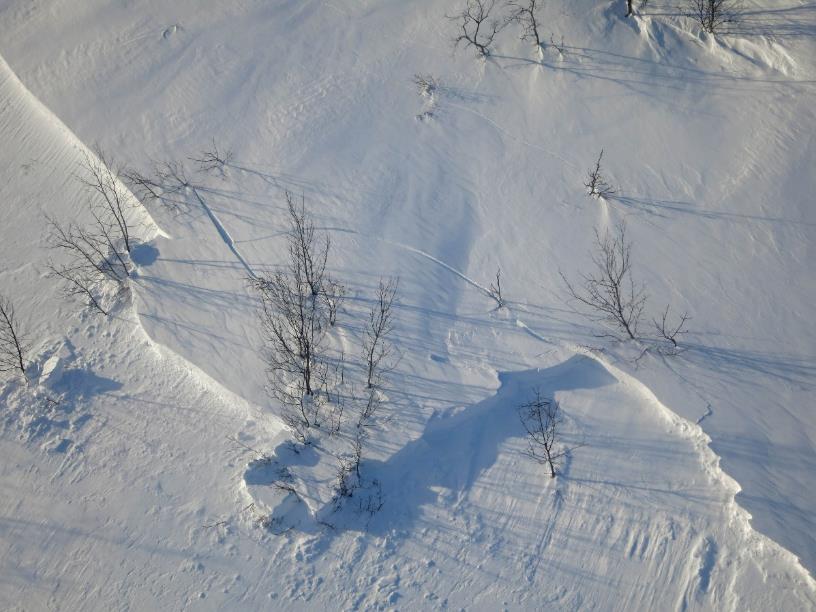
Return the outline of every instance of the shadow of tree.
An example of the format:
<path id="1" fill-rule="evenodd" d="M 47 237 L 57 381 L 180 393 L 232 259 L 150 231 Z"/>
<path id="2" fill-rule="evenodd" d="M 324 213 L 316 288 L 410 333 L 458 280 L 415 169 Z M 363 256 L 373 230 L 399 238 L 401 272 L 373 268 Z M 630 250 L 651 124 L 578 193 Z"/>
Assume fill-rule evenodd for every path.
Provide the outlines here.
<path id="1" fill-rule="evenodd" d="M 544 396 L 550 397 L 560 391 L 597 388 L 614 383 L 615 379 L 596 361 L 584 356 L 576 356 L 547 370 L 532 370 L 500 374 L 500 388 L 494 396 L 451 415 L 437 417 L 429 422 L 421 436 L 384 461 L 364 461 L 362 471 L 381 484 L 384 503 L 383 510 L 374 516 L 367 529 L 372 533 L 384 534 L 395 527 L 406 528 L 418 518 L 422 506 L 435 503 L 438 496 L 434 489 L 440 488 L 461 494 L 467 492 L 479 477 L 496 462 L 501 445 L 508 439 L 523 436 L 524 432 L 516 413 L 517 406 L 527 400 L 532 388 L 538 387 Z"/>

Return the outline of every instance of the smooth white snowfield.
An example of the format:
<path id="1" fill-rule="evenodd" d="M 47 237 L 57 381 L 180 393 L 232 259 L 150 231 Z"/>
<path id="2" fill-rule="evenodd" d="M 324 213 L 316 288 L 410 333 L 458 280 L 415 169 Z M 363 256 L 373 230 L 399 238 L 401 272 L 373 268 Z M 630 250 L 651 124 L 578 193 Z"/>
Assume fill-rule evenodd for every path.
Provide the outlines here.
<path id="1" fill-rule="evenodd" d="M 549 0 L 544 27 L 568 45 L 565 57 L 546 49 L 543 61 L 508 28 L 487 62 L 450 48 L 458 2 L 385 0 L 202 1 L 0 0 L 0 292 L 13 299 L 34 341 L 31 389 L 10 381 L 0 391 L 0 609 L 618 609 L 816 609 L 816 476 L 816 332 L 813 328 L 816 165 L 816 6 L 794 0 L 750 1 L 743 24 L 731 37 L 706 37 L 654 0 L 642 18 L 623 20 L 621 2 Z M 294 467 L 308 488 L 303 505 L 288 506 L 255 455 L 227 437 L 268 454 L 289 439 L 266 392 L 255 299 L 245 280 L 285 261 L 285 188 L 303 195 L 318 224 L 333 240 L 331 270 L 352 292 L 332 340 L 356 356 L 363 319 L 380 275 L 400 276 L 395 342 L 402 357 L 385 390 L 393 417 L 374 432 L 362 469 L 382 483 L 382 510 L 333 518 L 324 493 L 334 466 L 311 465 L 308 451 Z M 146 170 L 152 159 L 187 160 L 214 140 L 235 155 L 223 172 L 200 174 L 186 161 L 191 185 L 176 212 L 157 205 L 135 213 L 138 273 L 110 318 L 65 299 L 47 272 L 45 213 L 65 221 L 81 215 L 86 196 L 75 178 L 85 148 L 97 142 L 118 160 Z M 667 304 L 693 316 L 684 354 L 667 358 L 597 336 L 603 329 L 578 315 L 559 278 L 588 270 L 594 234 L 627 220 L 637 277 L 648 285 L 650 319 Z M 515 410 L 535 386 L 562 403 L 567 444 L 580 444 L 555 480 L 523 454 L 526 442 Z M 600 149 L 618 197 L 601 202 L 586 198 L 582 184 Z M 484 291 L 499 266 L 509 307 L 498 310 Z M 284 513 L 292 529 L 281 535 L 256 523 L 262 513 Z M 418 72 L 440 81 L 432 96 L 419 96 L 410 80 Z"/>

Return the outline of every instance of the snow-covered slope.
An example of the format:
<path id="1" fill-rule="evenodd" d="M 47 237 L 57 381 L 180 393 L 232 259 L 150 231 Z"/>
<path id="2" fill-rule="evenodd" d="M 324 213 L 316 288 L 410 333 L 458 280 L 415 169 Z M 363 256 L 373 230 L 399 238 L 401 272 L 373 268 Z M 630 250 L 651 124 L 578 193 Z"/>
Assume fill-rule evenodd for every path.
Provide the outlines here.
<path id="1" fill-rule="evenodd" d="M 56 354 L 62 371 L 36 393 L 8 384 L 4 389 L 0 603 L 11 608 L 321 608 L 326 607 L 636 609 L 807 609 L 816 606 L 816 586 L 806 570 L 816 567 L 814 520 L 816 338 L 810 320 L 816 285 L 810 262 L 816 241 L 814 108 L 816 9 L 793 0 L 752 3 L 739 32 L 723 39 L 705 36 L 658 4 L 636 20 L 623 20 L 616 2 L 548 2 L 543 19 L 567 49 L 563 57 L 548 47 L 542 61 L 508 29 L 487 61 L 450 49 L 456 1 L 197 1 L 7 0 L 0 7 L 0 91 L 2 149 L 0 291 L 14 297 L 36 337 L 37 364 Z M 338 341 L 355 351 L 359 319 L 381 274 L 401 277 L 396 338 L 401 360 L 387 387 L 393 418 L 375 433 L 364 468 L 383 485 L 383 508 L 369 520 L 333 530 L 308 521 L 279 537 L 253 523 L 273 497 L 239 442 L 268 453 L 286 438 L 267 395 L 254 298 L 245 279 L 283 262 L 286 188 L 302 195 L 335 249 L 330 268 L 352 291 Z M 98 318 L 61 298 L 46 271 L 44 215 L 74 216 L 85 196 L 73 177 L 85 146 L 98 142 L 118 159 L 146 169 L 152 159 L 185 160 L 214 141 L 235 156 L 222 172 L 199 173 L 187 162 L 190 184 L 177 211 L 154 205 L 141 221 L 137 276 L 113 318 Z M 626 219 L 638 277 L 648 284 L 650 318 L 667 304 L 693 315 L 683 354 L 667 358 L 602 338 L 567 299 L 559 273 L 572 277 L 588 267 L 595 228 L 603 231 Z M 522 453 L 525 443 L 515 408 L 534 385 L 560 399 L 572 441 L 583 443 L 554 482 Z M 606 202 L 586 198 L 582 183 L 600 148 L 619 194 Z M 484 289 L 500 266 L 509 307 L 497 310 Z M 432 74 L 439 83 L 432 96 L 419 95 L 411 81 L 415 73 Z M 60 407 L 46 405 L 45 391 L 66 397 Z"/>

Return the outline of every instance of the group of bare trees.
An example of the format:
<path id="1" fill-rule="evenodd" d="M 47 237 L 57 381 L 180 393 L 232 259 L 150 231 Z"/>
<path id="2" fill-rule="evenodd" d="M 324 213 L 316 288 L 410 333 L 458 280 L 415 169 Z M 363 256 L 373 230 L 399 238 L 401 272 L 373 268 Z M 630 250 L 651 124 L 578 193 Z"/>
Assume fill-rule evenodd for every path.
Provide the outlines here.
<path id="1" fill-rule="evenodd" d="M 381 387 L 385 376 L 395 365 L 394 348 L 390 339 L 394 326 L 394 309 L 398 284 L 396 279 L 381 280 L 362 334 L 359 364 L 363 382 L 357 387 L 349 380 L 345 355 L 331 353 L 327 341 L 330 328 L 338 324 L 338 316 L 346 291 L 343 285 L 330 277 L 327 271 L 331 248 L 329 236 L 317 230 L 302 197 L 298 200 L 286 192 L 289 222 L 287 260 L 283 268 L 270 275 L 249 279 L 260 298 L 262 327 L 269 373 L 269 394 L 282 405 L 281 417 L 301 443 L 308 443 L 321 431 L 329 435 L 344 434 L 349 438 L 351 451 L 339 459 L 337 492 L 341 496 L 349 496 L 356 486 L 351 481 L 352 474 L 359 483 L 359 470 L 368 429 L 377 423 L 377 414 L 382 402 Z M 347 419 L 346 408 L 349 403 L 355 408 L 353 421 Z M 351 431 L 343 427 L 346 422 L 350 423 Z"/>
<path id="2" fill-rule="evenodd" d="M 490 56 L 496 36 L 509 25 L 517 25 L 520 29 L 519 39 L 532 43 L 540 53 L 546 45 L 541 17 L 544 0 L 465 0 L 462 10 L 454 15 L 445 16 L 457 24 L 458 33 L 453 39 L 454 49 L 462 45 L 473 48 L 480 57 Z M 723 25 L 736 21 L 741 11 L 741 0 L 683 0 L 684 4 L 678 9 L 678 13 L 692 18 L 707 32 L 713 34 L 719 31 Z M 636 3 L 642 8 L 648 4 L 648 0 L 625 0 L 625 17 L 633 17 L 636 12 Z M 551 43 L 555 46 L 554 35 L 550 36 Z M 563 43 L 558 50 L 563 56 Z"/>
<path id="3" fill-rule="evenodd" d="M 63 281 L 63 288 L 68 295 L 84 297 L 95 310 L 107 315 L 107 310 L 100 295 L 100 289 L 106 283 L 112 282 L 119 287 L 124 287 L 131 273 L 130 253 L 134 246 L 132 210 L 137 204 L 119 180 L 119 174 L 98 148 L 93 152 L 84 152 L 79 179 L 85 187 L 88 197 L 86 202 L 89 221 L 84 224 L 74 222 L 62 223 L 50 217 L 46 217 L 50 231 L 49 238 L 50 247 L 58 253 L 58 262 L 49 261 L 48 266 L 51 276 Z M 28 384 L 28 355 L 30 344 L 14 306 L 10 299 L 0 295 L 0 373 L 17 374 Z"/>
<path id="4" fill-rule="evenodd" d="M 47 218 L 50 229 L 50 246 L 60 253 L 59 262 L 49 262 L 49 268 L 52 275 L 62 280 L 67 294 L 84 298 L 94 309 L 107 316 L 108 311 L 99 295 L 99 287 L 109 281 L 122 289 L 131 273 L 129 255 L 134 245 L 132 235 L 132 211 L 137 204 L 119 179 L 118 174 L 101 151 L 97 149 L 93 154 L 85 153 L 80 178 L 88 193 L 87 205 L 90 221 L 84 225 L 70 221 L 65 225 L 50 217 Z"/>
<path id="5" fill-rule="evenodd" d="M 489 56 L 495 39 L 499 32 L 511 25 L 517 25 L 520 29 L 519 39 L 532 43 L 540 51 L 545 44 L 541 19 L 541 10 L 544 0 L 505 0 L 498 2 L 494 0 L 466 0 L 464 7 L 459 13 L 447 17 L 458 24 L 459 32 L 453 40 L 454 48 L 464 45 L 475 49 L 478 56 L 485 57 Z"/>
<path id="6" fill-rule="evenodd" d="M 325 236 L 319 239 L 313 224 L 307 216 L 303 199 L 298 204 L 288 192 L 286 198 L 291 226 L 288 235 L 288 260 L 285 267 L 271 276 L 254 278 L 250 280 L 261 297 L 263 329 L 267 344 L 271 394 L 288 409 L 282 417 L 301 439 L 306 439 L 308 429 L 321 426 L 320 402 L 316 392 L 326 380 L 329 369 L 323 351 L 327 328 L 330 324 L 327 291 L 334 284 L 327 281 L 326 268 L 330 247 L 329 237 Z"/>
<path id="7" fill-rule="evenodd" d="M 578 302 L 584 315 L 593 320 L 601 321 L 616 332 L 611 334 L 617 338 L 621 333 L 627 340 L 643 340 L 639 328 L 648 300 L 644 285 L 635 282 L 632 272 L 632 246 L 627 237 L 626 223 L 620 222 L 611 234 L 608 230 L 602 235 L 595 230 L 595 250 L 592 255 L 593 271 L 582 274 L 579 283 L 571 282 L 562 272 L 561 276 L 571 298 Z M 555 478 L 560 460 L 576 447 L 567 448 L 561 442 L 561 428 L 564 419 L 557 402 L 543 397 L 539 390 L 535 390 L 533 399 L 519 406 L 519 416 L 528 436 L 528 455 L 535 460 L 548 466 L 551 476 Z M 657 339 L 663 345 L 657 348 L 663 354 L 676 354 L 679 349 L 679 337 L 687 332 L 685 326 L 690 318 L 685 312 L 672 320 L 668 304 L 659 318 L 652 319 Z"/>

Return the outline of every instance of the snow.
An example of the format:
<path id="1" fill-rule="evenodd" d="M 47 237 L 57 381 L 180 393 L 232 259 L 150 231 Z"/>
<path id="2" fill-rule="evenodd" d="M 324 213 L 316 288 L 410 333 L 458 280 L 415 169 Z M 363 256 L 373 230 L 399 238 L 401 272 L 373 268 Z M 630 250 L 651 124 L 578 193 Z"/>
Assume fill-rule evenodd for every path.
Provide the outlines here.
<path id="1" fill-rule="evenodd" d="M 813 329 L 816 161 L 816 10 L 796 0 L 752 1 L 742 25 L 731 36 L 706 36 L 658 2 L 636 20 L 622 20 L 618 3 L 590 0 L 546 3 L 545 23 L 567 47 L 563 56 L 548 47 L 540 56 L 506 30 L 487 61 L 451 49 L 453 1 L 337 0 L 330 2 L 197 1 L 9 0 L 0 3 L 0 211 L 0 292 L 14 300 L 33 341 L 32 387 L 8 380 L 0 388 L 0 604 L 3 609 L 708 609 L 816 609 L 814 513 L 816 334 Z M 297 452 L 264 387 L 267 379 L 250 279 L 285 262 L 286 189 L 303 196 L 320 229 L 332 238 L 331 272 L 351 290 L 331 345 L 354 358 L 379 276 L 400 276 L 394 340 L 401 359 L 384 390 L 391 418 L 374 429 L 361 466 L 367 485 L 340 511 L 332 499 L 331 440 Z M 149 202 L 138 212 L 134 278 L 107 319 L 64 297 L 48 273 L 46 214 L 65 221 L 81 215 L 87 196 L 75 178 L 83 156 L 96 142 L 118 161 L 149 171 L 153 160 L 184 161 L 189 183 L 173 209 Z M 648 322 L 668 304 L 693 316 L 680 355 L 667 356 L 602 336 L 606 328 L 579 315 L 560 278 L 586 272 L 595 235 L 626 220 L 636 274 L 649 288 Z M 516 410 L 535 386 L 559 401 L 566 417 L 565 440 L 576 447 L 556 479 L 524 455 L 525 437 Z M 602 147 L 607 178 L 620 192 L 607 200 L 588 199 L 581 185 Z M 213 141 L 235 155 L 221 171 L 197 172 L 193 158 Z M 500 267 L 507 306 L 498 310 L 487 288 Z M 285 464 L 299 488 L 298 497 L 273 486 Z M 423 94 L 411 83 L 414 74 L 433 75 L 437 86 Z"/>

